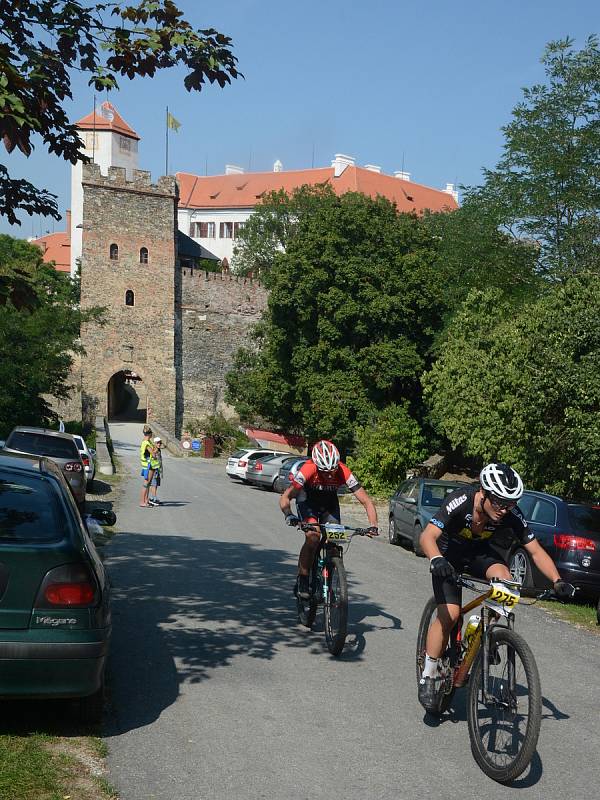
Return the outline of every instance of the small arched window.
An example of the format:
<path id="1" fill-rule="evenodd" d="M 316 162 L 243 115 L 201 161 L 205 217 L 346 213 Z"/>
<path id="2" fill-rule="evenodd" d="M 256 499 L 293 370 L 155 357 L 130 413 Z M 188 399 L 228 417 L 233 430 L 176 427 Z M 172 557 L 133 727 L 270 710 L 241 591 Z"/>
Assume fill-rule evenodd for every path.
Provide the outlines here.
<path id="1" fill-rule="evenodd" d="M 112 245 L 111 243 L 109 250 L 110 256 L 110 260 L 118 260 L 119 256 L 119 249 L 117 244 L 113 243 Z"/>
<path id="2" fill-rule="evenodd" d="M 147 264 L 148 262 L 148 250 L 145 246 L 140 249 L 140 259 L 139 259 L 141 264 Z"/>
<path id="3" fill-rule="evenodd" d="M 134 292 L 131 290 L 127 290 L 125 294 L 125 305 L 128 306 L 134 306 Z"/>

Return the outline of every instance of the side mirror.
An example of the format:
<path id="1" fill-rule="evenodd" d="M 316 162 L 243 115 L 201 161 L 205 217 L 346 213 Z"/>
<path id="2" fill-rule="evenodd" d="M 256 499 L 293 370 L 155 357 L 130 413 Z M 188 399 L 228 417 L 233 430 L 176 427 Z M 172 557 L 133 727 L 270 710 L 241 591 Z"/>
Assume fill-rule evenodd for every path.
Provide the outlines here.
<path id="1" fill-rule="evenodd" d="M 418 503 L 417 502 L 416 498 L 412 497 L 405 497 L 400 499 L 409 504 L 415 505 Z"/>
<path id="2" fill-rule="evenodd" d="M 96 450 L 93 448 L 89 448 L 90 455 L 94 458 L 96 457 Z"/>
<path id="3" fill-rule="evenodd" d="M 110 510 L 95 509 L 91 512 L 89 516 L 101 525 L 111 526 L 115 524 L 117 520 L 116 514 Z"/>

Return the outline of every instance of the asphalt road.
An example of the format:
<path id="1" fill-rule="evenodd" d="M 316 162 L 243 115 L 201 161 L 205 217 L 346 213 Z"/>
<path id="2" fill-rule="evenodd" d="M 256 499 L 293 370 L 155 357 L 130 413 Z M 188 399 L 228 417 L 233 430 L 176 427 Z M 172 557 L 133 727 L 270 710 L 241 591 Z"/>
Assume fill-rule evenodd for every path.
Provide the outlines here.
<path id="1" fill-rule="evenodd" d="M 141 425 L 112 424 L 112 439 L 129 474 L 118 512 L 119 534 L 111 544 L 108 563 L 114 586 L 114 632 L 109 675 L 110 705 L 107 723 L 110 780 L 124 800 L 230 800 L 343 798 L 347 800 L 456 797 L 543 800 L 590 797 L 596 793 L 600 747 L 600 638 L 555 620 L 537 608 L 518 607 L 517 629 L 526 636 L 537 658 L 543 691 L 543 720 L 537 754 L 529 771 L 511 787 L 498 786 L 479 770 L 470 753 L 463 692 L 458 693 L 453 713 L 440 724 L 428 724 L 415 696 L 414 652 L 418 620 L 431 590 L 426 562 L 382 539 L 354 541 L 345 561 L 349 574 L 349 637 L 342 657 L 334 660 L 325 649 L 321 621 L 312 632 L 297 625 L 292 588 L 301 535 L 283 525 L 276 495 L 235 483 L 225 476 L 222 463 L 165 456 L 164 507 L 139 509 L 138 447 Z"/>

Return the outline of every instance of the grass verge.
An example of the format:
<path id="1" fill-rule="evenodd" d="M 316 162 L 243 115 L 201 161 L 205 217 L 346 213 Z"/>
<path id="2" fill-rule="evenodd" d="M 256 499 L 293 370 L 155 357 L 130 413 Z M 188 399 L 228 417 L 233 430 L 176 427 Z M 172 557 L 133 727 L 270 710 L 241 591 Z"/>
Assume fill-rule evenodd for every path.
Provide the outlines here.
<path id="1" fill-rule="evenodd" d="M 564 604 L 556 602 L 546 602 L 540 601 L 539 605 L 550 614 L 558 618 L 595 633 L 600 634 L 600 627 L 597 623 L 596 606 L 592 601 L 584 603 L 570 603 Z"/>

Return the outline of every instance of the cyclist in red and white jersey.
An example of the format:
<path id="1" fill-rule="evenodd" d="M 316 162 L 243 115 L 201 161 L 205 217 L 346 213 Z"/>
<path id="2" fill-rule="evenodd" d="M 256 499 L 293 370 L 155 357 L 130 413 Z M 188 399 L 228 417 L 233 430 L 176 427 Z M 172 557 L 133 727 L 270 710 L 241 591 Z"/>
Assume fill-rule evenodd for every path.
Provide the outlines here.
<path id="1" fill-rule="evenodd" d="M 374 536 L 378 535 L 377 512 L 372 500 L 348 467 L 340 461 L 340 455 L 336 446 L 330 441 L 322 440 L 315 444 L 311 452 L 311 459 L 305 462 L 293 478 L 290 486 L 280 498 L 280 507 L 288 525 L 296 526 L 300 523 L 313 523 L 340 522 L 340 509 L 337 490 L 345 485 L 353 493 L 366 510 L 370 526 L 368 535 Z M 308 599 L 310 595 L 308 575 L 321 539 L 321 533 L 316 530 L 305 531 L 305 541 L 300 552 L 298 566 L 298 575 L 295 590 L 299 597 Z M 292 513 L 290 502 L 296 498 L 297 514 Z"/>

